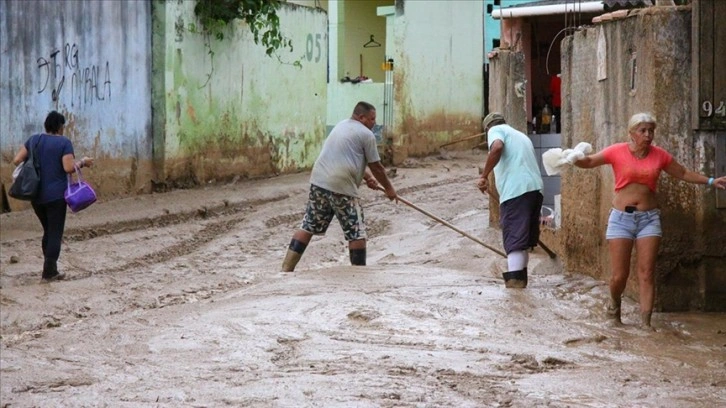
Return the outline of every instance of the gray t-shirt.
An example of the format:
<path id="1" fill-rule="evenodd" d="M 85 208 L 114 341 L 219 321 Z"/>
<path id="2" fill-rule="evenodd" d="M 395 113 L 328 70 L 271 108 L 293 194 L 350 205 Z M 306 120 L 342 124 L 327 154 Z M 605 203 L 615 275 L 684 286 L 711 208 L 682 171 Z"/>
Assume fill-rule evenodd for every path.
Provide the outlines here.
<path id="1" fill-rule="evenodd" d="M 310 182 L 319 187 L 341 194 L 354 197 L 358 197 L 358 189 L 364 174 L 367 164 L 380 161 L 374 134 L 359 121 L 352 119 L 345 119 L 334 127 L 324 143 L 322 150 L 313 167 Z"/>

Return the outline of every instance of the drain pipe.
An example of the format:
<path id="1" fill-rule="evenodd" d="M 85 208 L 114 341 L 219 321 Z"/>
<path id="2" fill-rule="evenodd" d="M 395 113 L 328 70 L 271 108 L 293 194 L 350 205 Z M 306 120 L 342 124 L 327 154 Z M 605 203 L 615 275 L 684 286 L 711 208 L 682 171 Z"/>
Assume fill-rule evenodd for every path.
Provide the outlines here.
<path id="1" fill-rule="evenodd" d="M 557 15 L 573 13 L 591 13 L 604 12 L 605 7 L 602 1 L 587 2 L 572 4 L 559 4 L 553 5 L 531 6 L 500 8 L 493 9 L 491 15 L 493 19 L 501 19 L 549 15 Z"/>

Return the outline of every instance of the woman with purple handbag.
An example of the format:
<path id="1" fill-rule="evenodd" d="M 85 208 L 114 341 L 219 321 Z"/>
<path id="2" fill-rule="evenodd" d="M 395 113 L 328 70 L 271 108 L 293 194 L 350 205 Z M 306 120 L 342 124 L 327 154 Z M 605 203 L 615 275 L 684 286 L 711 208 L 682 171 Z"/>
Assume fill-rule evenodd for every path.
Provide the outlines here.
<path id="1" fill-rule="evenodd" d="M 39 167 L 40 181 L 37 196 L 31 200 L 31 205 L 43 228 L 42 249 L 45 260 L 41 279 L 46 282 L 63 279 L 65 275 L 58 271 L 57 264 L 60 253 L 65 223 L 67 203 L 64 196 L 68 183 L 68 175 L 75 172 L 76 168 L 89 167 L 93 166 L 93 159 L 86 157 L 76 162 L 71 140 L 63 136 L 65 117 L 56 111 L 51 111 L 46 118 L 44 125 L 46 133 L 31 136 L 20 149 L 13 160 L 14 165 L 22 164 L 28 157 L 28 152 L 32 151 L 37 160 Z"/>
<path id="2" fill-rule="evenodd" d="M 75 172 L 78 180 L 73 183 L 71 174 L 67 174 L 67 189 L 65 190 L 64 197 L 66 202 L 73 213 L 76 213 L 86 208 L 95 202 L 96 202 L 97 198 L 96 194 L 92 187 L 88 183 L 83 180 L 79 166 L 75 165 Z"/>

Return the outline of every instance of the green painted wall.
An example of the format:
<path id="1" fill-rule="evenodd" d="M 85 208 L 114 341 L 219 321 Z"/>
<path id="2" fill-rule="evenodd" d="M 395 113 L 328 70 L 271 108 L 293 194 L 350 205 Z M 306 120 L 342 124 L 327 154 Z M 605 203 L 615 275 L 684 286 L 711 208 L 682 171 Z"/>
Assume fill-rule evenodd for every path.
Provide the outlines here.
<path id="1" fill-rule="evenodd" d="M 199 25 L 193 13 L 194 1 L 156 3 L 155 20 L 163 34 L 155 33 L 154 88 L 164 92 L 155 94 L 153 104 L 164 119 L 155 121 L 155 156 L 157 160 L 157 181 L 173 185 L 194 184 L 210 181 L 288 172 L 310 167 L 316 158 L 325 136 L 327 44 L 327 17 L 324 11 L 291 4 L 284 5 L 278 12 L 283 33 L 293 40 L 294 51 L 282 50 L 279 59 L 267 57 L 262 46 L 254 43 L 246 24 L 238 20 L 226 33 L 222 41 L 189 31 L 190 24 Z M 303 67 L 293 66 L 294 61 L 299 61 Z"/>

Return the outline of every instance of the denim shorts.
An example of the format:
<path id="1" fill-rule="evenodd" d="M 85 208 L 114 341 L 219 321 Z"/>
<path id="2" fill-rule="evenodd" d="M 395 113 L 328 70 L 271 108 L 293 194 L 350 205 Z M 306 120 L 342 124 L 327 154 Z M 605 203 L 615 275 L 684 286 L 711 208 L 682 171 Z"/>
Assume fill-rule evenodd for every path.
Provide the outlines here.
<path id="1" fill-rule="evenodd" d="M 623 212 L 616 209 L 611 209 L 606 232 L 606 239 L 629 239 L 633 240 L 646 237 L 662 237 L 662 232 L 660 214 L 660 210 L 656 209 L 645 211 L 636 211 L 632 213 Z"/>
<path id="2" fill-rule="evenodd" d="M 367 238 L 366 230 L 363 211 L 358 198 L 336 193 L 314 185 L 311 185 L 306 211 L 302 222 L 301 229 L 315 235 L 324 235 L 328 228 L 334 216 L 337 218 L 343 230 L 346 241 L 358 240 Z"/>

